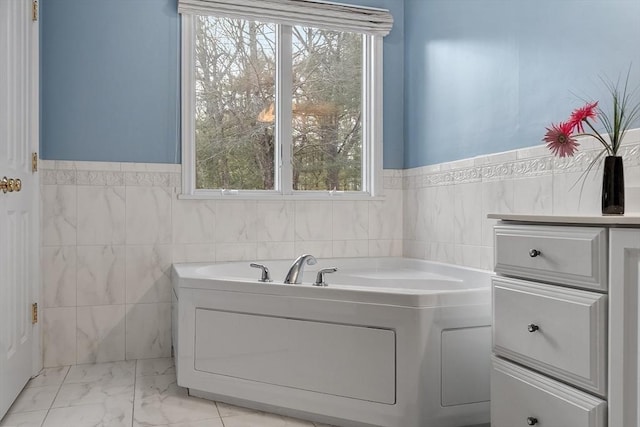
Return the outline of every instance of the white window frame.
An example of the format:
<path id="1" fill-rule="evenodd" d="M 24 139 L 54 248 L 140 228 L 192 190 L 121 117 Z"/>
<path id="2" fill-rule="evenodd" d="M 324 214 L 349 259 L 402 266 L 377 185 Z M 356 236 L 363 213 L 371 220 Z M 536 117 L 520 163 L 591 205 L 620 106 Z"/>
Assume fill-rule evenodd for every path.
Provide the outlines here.
<path id="1" fill-rule="evenodd" d="M 383 45 L 382 36 L 364 34 L 363 39 L 363 65 L 362 112 L 363 116 L 362 143 L 362 191 L 336 191 L 292 190 L 293 168 L 291 159 L 292 143 L 292 131 L 291 78 L 292 66 L 282 62 L 291 59 L 291 27 L 287 25 L 277 25 L 277 36 L 279 45 L 276 69 L 276 117 L 282 117 L 280 126 L 276 126 L 275 163 L 275 190 L 196 189 L 195 164 L 195 25 L 196 15 L 181 14 L 181 107 L 182 193 L 178 198 L 187 199 L 220 199 L 224 198 L 245 199 L 325 199 L 333 197 L 343 199 L 368 199 L 382 195 L 383 169 L 382 159 L 383 141 Z M 289 49 L 288 53 L 283 54 L 283 49 Z M 289 102 L 282 102 L 285 98 Z"/>

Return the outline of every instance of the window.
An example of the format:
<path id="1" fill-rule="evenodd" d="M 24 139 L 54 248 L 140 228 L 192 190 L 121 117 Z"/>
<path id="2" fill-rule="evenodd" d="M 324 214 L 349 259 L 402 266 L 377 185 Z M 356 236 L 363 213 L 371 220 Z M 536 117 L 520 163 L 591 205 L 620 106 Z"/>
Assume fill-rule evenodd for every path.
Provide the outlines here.
<path id="1" fill-rule="evenodd" d="M 276 56 L 276 26 L 245 20 L 207 16 L 196 16 L 195 24 L 195 189 L 275 190 L 275 131 L 273 106 L 275 102 Z"/>
<path id="2" fill-rule="evenodd" d="M 257 12 L 216 13 L 219 9 L 182 11 L 182 93 L 183 194 L 196 196 L 237 195 L 334 195 L 338 194 L 375 195 L 381 171 L 381 37 L 358 30 L 297 20 L 283 23 L 280 15 L 282 4 L 313 3 L 314 8 L 325 4 L 303 0 L 264 0 L 276 4 L 276 18 L 271 20 Z M 204 0 L 234 8 L 242 8 L 230 0 Z M 180 0 L 181 5 L 196 0 Z"/>

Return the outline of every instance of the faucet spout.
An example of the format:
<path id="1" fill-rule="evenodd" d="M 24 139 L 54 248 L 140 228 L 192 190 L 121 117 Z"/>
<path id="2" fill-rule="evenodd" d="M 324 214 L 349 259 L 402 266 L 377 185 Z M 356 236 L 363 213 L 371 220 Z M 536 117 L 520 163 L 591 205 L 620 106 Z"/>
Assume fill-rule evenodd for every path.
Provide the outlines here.
<path id="1" fill-rule="evenodd" d="M 284 283 L 289 284 L 300 284 L 302 280 L 302 276 L 303 270 L 305 265 L 314 265 L 318 262 L 314 256 L 307 254 L 303 254 L 296 259 L 293 263 L 288 272 L 284 280 Z"/>

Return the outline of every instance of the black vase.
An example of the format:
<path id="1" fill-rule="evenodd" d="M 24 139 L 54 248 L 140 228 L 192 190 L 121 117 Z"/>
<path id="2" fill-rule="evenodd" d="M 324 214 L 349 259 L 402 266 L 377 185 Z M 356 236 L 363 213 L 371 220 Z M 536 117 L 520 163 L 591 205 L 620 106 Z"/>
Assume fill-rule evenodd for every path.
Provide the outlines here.
<path id="1" fill-rule="evenodd" d="M 603 182 L 602 191 L 602 215 L 623 215 L 625 202 L 624 199 L 624 182 L 623 161 L 621 156 L 607 156 L 604 160 Z"/>

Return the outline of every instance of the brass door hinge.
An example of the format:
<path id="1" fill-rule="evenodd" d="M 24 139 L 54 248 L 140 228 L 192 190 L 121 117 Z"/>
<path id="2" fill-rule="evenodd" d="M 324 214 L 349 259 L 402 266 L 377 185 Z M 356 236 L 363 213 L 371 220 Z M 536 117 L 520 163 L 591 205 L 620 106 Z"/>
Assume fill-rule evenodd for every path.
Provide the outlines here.
<path id="1" fill-rule="evenodd" d="M 37 152 L 33 152 L 32 155 L 32 172 L 37 172 L 38 168 L 38 154 Z"/>
<path id="2" fill-rule="evenodd" d="M 33 303 L 32 306 L 32 324 L 37 324 L 38 322 L 38 305 L 37 303 Z"/>
<path id="3" fill-rule="evenodd" d="M 32 0 L 32 21 L 36 22 L 37 20 L 38 22 L 38 1 L 36 0 Z"/>

